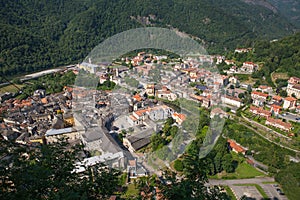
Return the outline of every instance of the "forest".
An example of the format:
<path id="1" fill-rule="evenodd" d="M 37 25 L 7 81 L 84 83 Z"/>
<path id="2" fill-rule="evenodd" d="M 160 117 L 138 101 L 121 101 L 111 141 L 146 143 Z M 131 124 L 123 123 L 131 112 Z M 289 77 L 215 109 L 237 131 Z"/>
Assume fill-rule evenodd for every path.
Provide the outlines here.
<path id="1" fill-rule="evenodd" d="M 196 0 L 179 1 L 167 0 L 162 2 L 157 0 L 142 0 L 134 1 L 116 0 L 112 1 L 102 0 L 93 1 L 89 0 L 82 1 L 76 0 L 25 0 L 16 2 L 12 1 L 1 1 L 0 14 L 1 19 L 0 34 L 0 75 L 7 77 L 14 76 L 53 67 L 81 62 L 95 46 L 114 34 L 137 27 L 150 26 L 176 28 L 191 35 L 206 47 L 210 53 L 220 53 L 251 41 L 261 39 L 275 39 L 291 34 L 295 27 L 279 14 L 259 5 L 247 4 L 241 1 L 232 0 L 228 1 L 221 0 L 215 1 L 204 0 L 200 1 Z"/>

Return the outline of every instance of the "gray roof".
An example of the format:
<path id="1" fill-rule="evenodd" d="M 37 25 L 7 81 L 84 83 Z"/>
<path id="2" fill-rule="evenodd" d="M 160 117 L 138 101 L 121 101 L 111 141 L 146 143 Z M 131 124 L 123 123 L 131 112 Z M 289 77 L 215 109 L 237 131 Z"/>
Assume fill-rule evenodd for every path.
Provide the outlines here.
<path id="1" fill-rule="evenodd" d="M 85 138 L 86 142 L 91 142 L 101 139 L 103 134 L 100 131 L 100 129 L 90 129 L 82 135 Z"/>
<path id="2" fill-rule="evenodd" d="M 63 134 L 70 133 L 75 131 L 76 130 L 71 127 L 67 128 L 59 129 L 53 129 L 47 130 L 45 136 L 51 136 Z"/>
<path id="3" fill-rule="evenodd" d="M 141 133 L 136 135 L 130 136 L 127 138 L 128 140 L 131 144 L 131 146 L 135 149 L 133 150 L 138 150 L 144 147 L 150 143 L 150 138 L 153 132 L 153 129 L 149 129 L 151 130 L 147 130 Z"/>

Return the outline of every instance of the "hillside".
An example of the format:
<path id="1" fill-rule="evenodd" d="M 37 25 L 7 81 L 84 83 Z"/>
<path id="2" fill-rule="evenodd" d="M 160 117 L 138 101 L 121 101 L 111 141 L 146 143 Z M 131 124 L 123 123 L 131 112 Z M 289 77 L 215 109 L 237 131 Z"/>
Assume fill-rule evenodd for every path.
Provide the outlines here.
<path id="1" fill-rule="evenodd" d="M 297 0 L 268 0 L 269 2 L 275 6 L 277 10 L 278 10 L 293 24 L 299 29 L 300 29 L 300 2 Z"/>
<path id="2" fill-rule="evenodd" d="M 252 77 L 261 80 L 265 79 L 268 84 L 273 85 L 271 78 L 271 74 L 274 72 L 279 73 L 286 74 L 286 76 L 295 76 L 300 77 L 300 33 L 297 33 L 279 40 L 276 40 L 272 42 L 268 41 L 258 41 L 254 42 L 252 47 L 255 51 L 243 54 L 239 54 L 231 52 L 226 55 L 226 59 L 233 59 L 242 62 L 248 61 L 252 61 L 260 64 L 262 67 L 260 70 L 252 74 Z"/>
<path id="3" fill-rule="evenodd" d="M 206 46 L 210 53 L 218 53 L 256 39 L 270 39 L 279 38 L 291 34 L 294 28 L 286 19 L 272 9 L 260 4 L 253 4 L 240 0 L 175 0 L 166 0 L 162 2 L 157 0 L 99 0 L 95 1 L 91 0 L 23 0 L 21 1 L 2 1 L 0 8 L 0 73 L 8 77 L 16 75 L 81 61 L 88 53 L 94 47 L 105 39 L 117 33 L 137 27 L 148 26 L 173 27 L 204 40 Z"/>

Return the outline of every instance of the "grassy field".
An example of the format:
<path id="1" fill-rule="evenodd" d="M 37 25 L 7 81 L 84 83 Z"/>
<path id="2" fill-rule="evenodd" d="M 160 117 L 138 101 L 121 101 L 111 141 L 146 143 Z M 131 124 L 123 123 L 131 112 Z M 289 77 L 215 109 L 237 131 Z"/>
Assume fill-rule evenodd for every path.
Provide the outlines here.
<path id="1" fill-rule="evenodd" d="M 8 92 L 14 93 L 18 91 L 18 90 L 15 86 L 11 85 L 6 85 L 8 86 L 1 87 L 0 90 L 0 94 L 2 94 Z M 22 85 L 17 85 L 17 87 L 21 88 L 24 86 Z"/>
<path id="2" fill-rule="evenodd" d="M 289 77 L 287 73 L 279 73 L 273 72 L 271 75 L 271 79 L 274 84 L 276 85 L 275 81 L 278 79 L 289 79 Z"/>
<path id="3" fill-rule="evenodd" d="M 209 178 L 224 179 L 240 179 L 253 178 L 259 176 L 265 176 L 265 174 L 259 171 L 252 166 L 245 162 L 239 164 L 235 172 L 233 173 L 229 173 L 223 172 Z"/>
<path id="4" fill-rule="evenodd" d="M 289 79 L 289 77 L 287 73 L 272 73 L 272 80 L 276 81 L 274 80 L 278 79 Z"/>
<path id="5" fill-rule="evenodd" d="M 121 195 L 122 198 L 127 198 L 134 199 L 138 196 L 139 192 L 139 191 L 135 186 L 134 184 L 129 184 L 127 185 L 127 189 L 125 193 L 126 194 Z"/>

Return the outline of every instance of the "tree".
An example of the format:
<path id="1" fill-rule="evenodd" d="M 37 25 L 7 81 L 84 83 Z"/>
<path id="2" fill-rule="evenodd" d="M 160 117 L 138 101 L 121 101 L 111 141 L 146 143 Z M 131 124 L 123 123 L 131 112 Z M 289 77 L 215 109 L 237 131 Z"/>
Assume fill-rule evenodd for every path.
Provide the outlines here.
<path id="1" fill-rule="evenodd" d="M 0 166 L 0 177 L 2 181 L 0 183 L 0 199 L 74 199 L 101 199 L 109 197 L 117 188 L 112 186 L 118 186 L 118 178 L 119 172 L 113 169 L 110 169 L 102 165 L 95 165 L 91 167 L 85 167 L 85 171 L 79 174 L 74 171 L 75 167 L 75 163 L 81 160 L 79 156 L 82 151 L 82 146 L 77 145 L 70 148 L 64 139 L 56 144 L 45 145 L 30 148 L 26 146 L 22 146 L 6 141 L 0 137 L 0 155 L 1 159 Z"/>
<path id="2" fill-rule="evenodd" d="M 178 159 L 174 161 L 174 169 L 177 171 L 182 172 L 183 170 L 183 164 L 181 160 Z"/>

